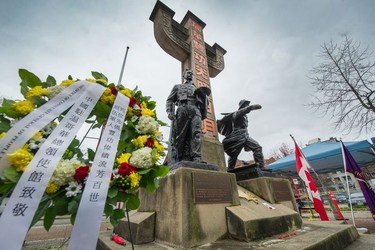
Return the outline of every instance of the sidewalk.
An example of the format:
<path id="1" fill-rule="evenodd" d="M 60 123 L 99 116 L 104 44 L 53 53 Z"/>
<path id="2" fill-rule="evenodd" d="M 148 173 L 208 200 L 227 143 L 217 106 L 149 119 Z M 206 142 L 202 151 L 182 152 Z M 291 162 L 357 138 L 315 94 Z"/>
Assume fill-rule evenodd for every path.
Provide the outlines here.
<path id="1" fill-rule="evenodd" d="M 59 249 L 63 250 L 67 249 L 67 243 L 69 239 L 72 230 L 72 226 L 70 223 L 69 217 L 65 216 L 57 217 L 54 224 L 50 230 L 46 231 L 43 226 L 42 221 L 40 221 L 34 226 L 30 230 L 26 236 L 24 245 L 22 250 L 32 250 L 36 249 L 40 250 L 45 249 Z M 112 225 L 109 222 L 104 216 L 102 222 L 100 229 L 100 233 L 106 232 L 111 233 L 113 229 Z M 62 249 L 58 247 L 63 246 Z"/>
<path id="2" fill-rule="evenodd" d="M 67 244 L 72 228 L 68 217 L 63 217 L 56 219 L 55 223 L 48 233 L 43 227 L 42 222 L 37 223 L 29 232 L 26 237 L 24 246 L 21 250 L 31 250 L 36 249 L 40 250 L 45 249 L 58 249 L 67 250 Z M 375 222 L 371 217 L 371 213 L 368 211 L 358 211 L 354 213 L 357 231 L 359 232 L 360 236 L 356 241 L 344 249 L 352 250 L 356 249 L 367 250 L 375 250 Z M 336 224 L 342 224 L 346 223 L 352 226 L 352 218 L 350 212 L 342 212 L 343 216 L 348 220 L 342 221 L 335 220 L 331 212 L 329 213 L 330 221 L 329 223 Z M 101 235 L 108 235 L 109 238 L 113 229 L 112 225 L 103 216 L 103 221 L 101 225 L 100 232 Z M 321 223 L 320 218 L 310 218 L 310 213 L 303 213 L 302 217 L 305 225 L 312 224 L 312 225 Z M 147 248 L 147 245 L 142 245 L 136 246 L 136 249 L 155 249 L 156 245 L 155 244 Z M 121 249 L 131 249 L 131 243 L 128 241 L 126 246 L 121 246 Z M 230 242 L 225 246 L 234 246 L 234 242 Z M 173 249 L 171 248 L 159 248 L 162 249 Z M 369 229 L 365 231 L 363 228 Z"/>

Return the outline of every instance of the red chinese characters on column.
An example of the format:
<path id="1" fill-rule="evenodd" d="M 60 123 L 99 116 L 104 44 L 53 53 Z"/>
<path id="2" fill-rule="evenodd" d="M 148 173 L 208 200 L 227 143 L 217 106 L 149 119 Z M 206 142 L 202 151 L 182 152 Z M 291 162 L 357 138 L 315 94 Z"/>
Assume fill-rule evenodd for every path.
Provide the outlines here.
<path id="1" fill-rule="evenodd" d="M 210 88 L 207 82 L 202 81 L 198 79 L 196 79 L 196 86 L 199 87 L 206 87 Z"/>
<path id="2" fill-rule="evenodd" d="M 193 48 L 199 51 L 204 54 L 205 52 L 205 48 L 203 43 L 195 39 L 193 39 L 192 46 L 193 44 Z"/>
<path id="3" fill-rule="evenodd" d="M 201 65 L 206 66 L 206 60 L 205 56 L 202 55 L 195 51 L 194 52 L 194 57 L 198 63 L 203 64 Z"/>
<path id="4" fill-rule="evenodd" d="M 209 100 L 207 108 L 207 112 L 208 114 L 212 114 L 212 109 L 211 100 Z"/>
<path id="5" fill-rule="evenodd" d="M 212 136 L 216 137 L 216 131 L 215 122 L 209 118 L 206 118 L 203 122 L 203 126 L 202 131 L 204 134 L 208 134 Z"/>
<path id="6" fill-rule="evenodd" d="M 200 32 L 202 32 L 202 28 L 201 25 L 200 25 L 196 22 L 193 20 L 191 20 L 191 22 L 192 28 Z"/>
<path id="7" fill-rule="evenodd" d="M 198 32 L 195 30 L 193 30 L 192 33 L 194 38 L 195 38 L 200 41 L 203 41 L 203 37 L 202 32 Z"/>
<path id="8" fill-rule="evenodd" d="M 196 64 L 195 65 L 195 69 L 196 75 L 201 77 L 206 80 L 210 79 L 208 77 L 208 73 L 207 69 L 204 68 Z"/>

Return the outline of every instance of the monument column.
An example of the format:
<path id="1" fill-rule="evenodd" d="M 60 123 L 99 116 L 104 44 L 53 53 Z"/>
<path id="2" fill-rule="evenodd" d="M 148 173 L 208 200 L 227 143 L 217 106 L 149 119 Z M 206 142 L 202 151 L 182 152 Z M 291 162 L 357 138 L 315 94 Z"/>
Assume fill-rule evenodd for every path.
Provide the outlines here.
<path id="1" fill-rule="evenodd" d="M 216 77 L 224 68 L 224 59 L 223 57 L 226 52 L 222 47 L 215 43 L 212 47 L 204 42 L 203 30 L 206 24 L 192 13 L 189 10 L 180 24 L 173 20 L 175 12 L 158 0 L 149 19 L 154 22 L 154 31 L 155 39 L 163 50 L 181 62 L 181 73 L 186 69 L 191 69 L 194 74 L 194 84 L 198 87 L 204 86 L 211 89 L 210 81 L 210 77 Z M 202 123 L 202 159 L 208 163 L 219 166 L 220 170 L 226 171 L 226 166 L 223 147 L 218 138 L 217 126 L 216 122 L 212 93 L 209 98 L 208 112 L 207 117 Z"/>

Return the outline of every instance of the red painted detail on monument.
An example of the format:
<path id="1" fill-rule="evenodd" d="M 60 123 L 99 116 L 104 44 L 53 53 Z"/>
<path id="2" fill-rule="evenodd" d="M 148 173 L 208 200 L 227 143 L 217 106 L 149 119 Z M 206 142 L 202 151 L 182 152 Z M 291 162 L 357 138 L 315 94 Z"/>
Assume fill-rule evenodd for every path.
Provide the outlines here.
<path id="1" fill-rule="evenodd" d="M 210 88 L 209 84 L 206 82 L 202 81 L 198 79 L 196 79 L 196 86 L 199 87 L 206 87 Z"/>
<path id="2" fill-rule="evenodd" d="M 201 77 L 206 80 L 210 79 L 208 77 L 208 73 L 207 69 L 204 68 L 196 64 L 195 65 L 195 69 L 196 75 Z"/>
<path id="3" fill-rule="evenodd" d="M 192 44 L 194 49 L 201 52 L 201 53 L 205 54 L 205 48 L 203 44 L 204 43 L 202 43 L 199 41 L 195 39 L 193 39 L 193 43 Z"/>
<path id="4" fill-rule="evenodd" d="M 206 66 L 206 60 L 205 56 L 204 56 L 199 53 L 195 51 L 194 52 L 194 57 L 197 61 L 198 62 L 204 66 Z"/>
<path id="5" fill-rule="evenodd" d="M 193 37 L 202 42 L 203 40 L 203 36 L 202 32 L 199 32 L 195 30 L 192 31 Z"/>
<path id="6" fill-rule="evenodd" d="M 209 100 L 208 103 L 207 112 L 208 114 L 212 114 L 212 107 L 211 100 Z"/>
<path id="7" fill-rule="evenodd" d="M 200 25 L 196 22 L 193 20 L 191 20 L 191 22 L 192 28 L 198 31 L 202 32 L 202 28 L 201 25 Z"/>
<path id="8" fill-rule="evenodd" d="M 203 134 L 206 134 L 216 137 L 216 132 L 215 121 L 209 118 L 204 119 L 206 120 L 203 120 L 202 126 L 203 124 L 202 130 Z"/>

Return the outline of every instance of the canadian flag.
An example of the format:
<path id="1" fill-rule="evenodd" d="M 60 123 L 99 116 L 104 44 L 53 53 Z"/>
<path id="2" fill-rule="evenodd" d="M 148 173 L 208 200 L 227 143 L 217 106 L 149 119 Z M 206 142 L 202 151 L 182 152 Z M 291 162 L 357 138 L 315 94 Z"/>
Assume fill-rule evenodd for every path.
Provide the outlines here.
<path id="1" fill-rule="evenodd" d="M 321 220 L 323 221 L 327 221 L 329 220 L 318 190 L 315 184 L 309 171 L 310 167 L 307 161 L 303 155 L 297 144 L 295 143 L 296 168 L 299 176 L 304 181 L 310 200 L 313 201 L 314 206 L 314 210 L 319 214 Z"/>

